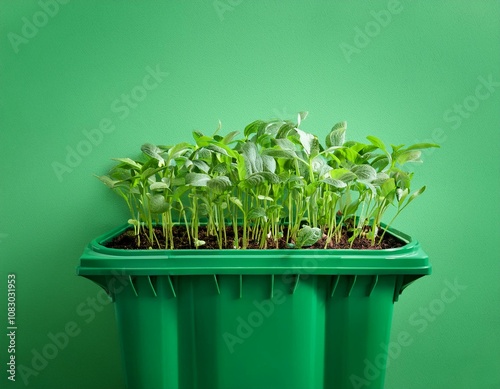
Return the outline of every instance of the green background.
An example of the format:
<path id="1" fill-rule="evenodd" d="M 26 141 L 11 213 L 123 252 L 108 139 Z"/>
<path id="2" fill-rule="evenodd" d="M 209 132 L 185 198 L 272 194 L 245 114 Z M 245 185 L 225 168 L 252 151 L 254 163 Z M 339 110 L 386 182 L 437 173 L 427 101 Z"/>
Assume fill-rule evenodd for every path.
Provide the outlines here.
<path id="1" fill-rule="evenodd" d="M 302 128 L 323 137 L 336 121 L 348 120 L 350 137 L 360 141 L 372 133 L 393 144 L 433 139 L 443 148 L 425 153 L 423 166 L 418 166 L 415 186 L 426 184 L 429 189 L 394 225 L 418 239 L 432 260 L 435 273 L 411 286 L 396 304 L 392 336 L 407 332 L 414 341 L 389 362 L 387 389 L 500 389 L 499 223 L 500 165 L 500 1 L 291 1 L 265 0 L 85 1 L 0 1 L 0 270 L 0 333 L 6 331 L 7 273 L 17 274 L 17 364 L 31 368 L 34 355 L 55 342 L 50 339 L 68 327 L 75 334 L 36 375 L 23 375 L 29 387 L 43 389 L 119 389 L 124 387 L 113 310 L 94 284 L 75 275 L 78 258 L 88 241 L 127 220 L 126 210 L 115 196 L 91 175 L 106 173 L 113 157 L 134 156 L 144 142 L 167 144 L 186 140 L 193 129 L 212 132 L 221 119 L 224 132 L 241 129 L 251 120 L 278 117 L 292 120 L 301 109 L 311 112 Z M 20 371 L 14 384 L 6 379 L 7 336 L 0 336 L 0 387 L 25 388 Z M 139 92 L 148 67 L 167 73 L 143 96 Z M 137 98 L 127 112 L 121 96 L 133 91 Z M 71 165 L 57 175 L 54 166 L 67 165 L 68 154 L 77 150 L 86 155 L 69 157 Z M 110 121 L 114 132 L 93 131 L 104 118 Z M 86 142 L 86 133 L 94 134 L 94 146 Z M 490 79 L 489 89 L 480 85 Z M 449 285 L 461 285 L 454 292 Z"/>

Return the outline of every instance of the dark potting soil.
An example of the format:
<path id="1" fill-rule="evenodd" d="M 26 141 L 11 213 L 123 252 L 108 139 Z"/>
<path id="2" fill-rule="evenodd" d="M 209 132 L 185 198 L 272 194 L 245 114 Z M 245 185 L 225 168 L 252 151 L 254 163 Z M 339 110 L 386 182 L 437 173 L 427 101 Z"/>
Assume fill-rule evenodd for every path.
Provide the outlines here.
<path id="1" fill-rule="evenodd" d="M 164 240 L 163 232 L 161 228 L 155 228 L 155 233 L 160 243 L 160 248 L 155 240 L 152 245 L 149 241 L 148 234 L 141 232 L 140 237 L 140 245 L 137 244 L 137 238 L 134 234 L 133 229 L 128 230 L 109 241 L 104 243 L 105 247 L 120 249 L 166 249 L 162 244 Z M 372 245 L 371 240 L 361 236 L 357 238 L 352 246 L 348 241 L 349 237 L 349 233 L 345 230 L 341 239 L 338 243 L 332 240 L 326 248 L 331 249 L 387 249 L 400 247 L 406 244 L 406 243 L 389 234 L 385 235 L 381 243 L 376 239 L 376 244 Z M 175 249 L 192 249 L 196 248 L 192 242 L 190 244 L 187 232 L 185 227 L 181 226 L 176 226 L 173 230 Z M 203 245 L 197 248 L 203 250 L 212 249 L 219 249 L 219 245 L 216 236 L 208 236 L 206 228 L 200 226 L 198 239 L 206 242 Z M 226 244 L 223 249 L 234 249 L 234 235 L 232 227 L 227 227 L 226 230 L 227 237 Z M 324 249 L 326 242 L 326 234 L 318 242 L 311 246 L 302 249 Z M 291 247 L 287 243 L 285 238 L 281 238 L 278 242 L 278 249 L 288 249 Z M 259 249 L 259 242 L 254 240 L 249 240 L 247 249 Z M 267 249 L 276 249 L 276 243 L 272 239 L 268 239 L 267 244 Z M 239 233 L 240 247 L 242 233 Z M 283 235 L 286 236 L 286 228 Z"/>

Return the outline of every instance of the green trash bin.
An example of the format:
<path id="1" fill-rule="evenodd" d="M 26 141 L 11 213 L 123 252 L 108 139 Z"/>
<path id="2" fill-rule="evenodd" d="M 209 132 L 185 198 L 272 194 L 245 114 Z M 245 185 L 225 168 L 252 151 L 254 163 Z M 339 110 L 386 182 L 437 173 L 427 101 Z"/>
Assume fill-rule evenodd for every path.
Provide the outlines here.
<path id="1" fill-rule="evenodd" d="M 103 243 L 127 229 L 127 224 L 92 241 L 81 257 L 77 273 L 96 282 L 108 292 L 114 301 L 128 389 L 324 389 L 383 388 L 394 303 L 404 288 L 417 279 L 432 272 L 428 259 L 417 241 L 393 229 L 391 233 L 406 242 L 403 247 L 385 250 L 120 250 L 103 247 Z"/>

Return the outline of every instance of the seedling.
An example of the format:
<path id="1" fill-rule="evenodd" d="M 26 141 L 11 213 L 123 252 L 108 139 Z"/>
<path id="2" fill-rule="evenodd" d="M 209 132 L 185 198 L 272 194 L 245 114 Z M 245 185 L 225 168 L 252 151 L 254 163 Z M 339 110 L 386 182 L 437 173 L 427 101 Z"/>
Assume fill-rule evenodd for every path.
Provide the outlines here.
<path id="1" fill-rule="evenodd" d="M 220 125 L 213 135 L 206 135 L 198 131 L 193 132 L 194 143 L 185 142 L 170 146 L 145 144 L 141 147 L 143 159 L 116 158 L 117 165 L 108 174 L 98 178 L 124 199 L 130 214 L 130 222 L 139 245 L 141 232 L 148 238 L 148 246 L 175 249 L 174 227 L 184 225 L 190 243 L 197 248 L 206 244 L 200 237 L 200 227 L 204 226 L 207 235 L 215 237 L 220 248 L 228 247 L 227 228 L 232 228 L 235 248 L 247 249 L 250 241 L 257 242 L 260 248 L 277 247 L 283 238 L 289 247 L 303 248 L 313 245 L 323 238 L 327 249 L 339 242 L 343 234 L 348 233 L 351 246 L 359 237 L 369 238 L 373 246 L 380 244 L 388 228 L 406 207 L 425 191 L 425 186 L 412 193 L 410 185 L 414 174 L 406 169 L 410 163 L 420 162 L 421 150 L 440 146 L 429 143 L 387 146 L 375 136 L 367 136 L 367 143 L 346 140 L 347 122 L 336 123 L 326 137 L 324 144 L 317 137 L 299 128 L 308 113 L 300 112 L 296 122 L 278 120 L 253 122 L 246 126 L 241 137 L 237 131 L 224 136 L 218 135 Z M 395 208 L 395 214 L 385 229 L 381 227 L 382 218 L 390 207 Z"/>

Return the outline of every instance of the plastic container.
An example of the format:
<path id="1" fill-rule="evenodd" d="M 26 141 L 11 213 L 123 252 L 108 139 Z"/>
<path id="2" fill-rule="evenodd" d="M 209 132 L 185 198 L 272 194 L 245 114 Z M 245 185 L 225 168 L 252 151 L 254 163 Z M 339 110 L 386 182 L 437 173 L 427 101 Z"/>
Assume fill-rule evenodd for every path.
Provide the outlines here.
<path id="1" fill-rule="evenodd" d="M 105 248 L 102 243 L 129 227 L 123 226 L 92 241 L 80 259 L 78 274 L 94 281 L 107 290 L 114 301 L 128 389 L 324 389 L 383 388 L 394 302 L 410 283 L 432 271 L 427 257 L 418 243 L 402 233 L 392 230 L 392 234 L 408 243 L 403 247 L 389 250 L 122 250 Z"/>

